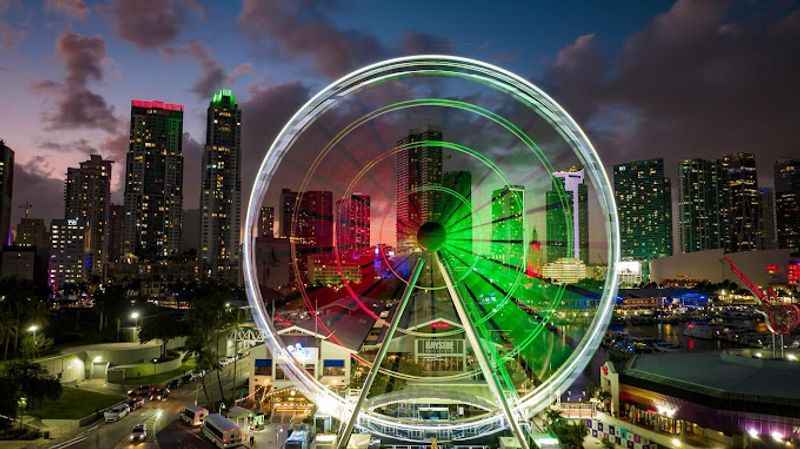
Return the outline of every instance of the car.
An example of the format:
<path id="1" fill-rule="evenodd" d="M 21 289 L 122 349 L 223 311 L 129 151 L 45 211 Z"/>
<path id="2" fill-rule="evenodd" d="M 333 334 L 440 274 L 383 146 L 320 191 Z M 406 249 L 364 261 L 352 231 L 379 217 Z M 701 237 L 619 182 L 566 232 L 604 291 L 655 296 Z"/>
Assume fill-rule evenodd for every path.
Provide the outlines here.
<path id="1" fill-rule="evenodd" d="M 131 400 L 136 397 L 145 397 L 149 396 L 152 389 L 152 385 L 140 385 L 135 388 L 128 391 L 128 396 Z"/>
<path id="2" fill-rule="evenodd" d="M 104 419 L 106 423 L 114 422 L 118 421 L 126 416 L 130 413 L 130 407 L 126 404 L 122 404 L 115 406 L 104 412 Z"/>
<path id="3" fill-rule="evenodd" d="M 177 389 L 182 383 L 182 382 L 180 378 L 176 379 L 174 379 L 167 384 L 167 388 L 170 389 Z"/>
<path id="4" fill-rule="evenodd" d="M 145 424 L 138 424 L 133 427 L 129 439 L 132 442 L 138 442 L 145 441 L 147 437 L 147 432 Z"/>
<path id="5" fill-rule="evenodd" d="M 205 376 L 207 371 L 203 370 L 195 370 L 190 373 L 190 379 L 191 381 L 195 381 Z"/>
<path id="6" fill-rule="evenodd" d="M 162 388 L 154 387 L 151 392 L 149 397 L 151 401 L 163 401 L 167 399 L 170 393 L 170 388 Z"/>
<path id="7" fill-rule="evenodd" d="M 132 411 L 142 407 L 145 403 L 145 399 L 142 397 L 133 397 L 127 401 L 127 404 L 131 410 Z"/>

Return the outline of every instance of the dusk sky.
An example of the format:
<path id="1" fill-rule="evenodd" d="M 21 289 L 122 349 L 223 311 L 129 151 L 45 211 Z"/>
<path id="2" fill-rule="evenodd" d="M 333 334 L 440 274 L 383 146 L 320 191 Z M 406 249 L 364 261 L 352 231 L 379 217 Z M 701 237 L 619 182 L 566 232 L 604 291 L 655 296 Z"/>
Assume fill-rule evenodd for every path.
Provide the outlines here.
<path id="1" fill-rule="evenodd" d="M 81 0 L 0 0 L 0 80 L 4 95 L 0 136 L 16 153 L 14 225 L 22 212 L 17 206 L 31 201 L 34 215 L 49 218 L 63 215 L 63 178 L 66 170 L 96 152 L 114 160 L 114 200 L 120 203 L 131 98 L 155 99 L 184 104 L 185 208 L 196 208 L 199 200 L 200 158 L 205 136 L 205 116 L 210 94 L 220 87 L 232 88 L 243 108 L 243 196 L 247 196 L 258 165 L 271 139 L 300 104 L 331 80 L 365 64 L 389 57 L 420 53 L 445 53 L 481 59 L 526 76 L 558 99 L 588 133 L 607 166 L 626 160 L 665 157 L 672 178 L 676 178 L 676 161 L 691 157 L 715 158 L 736 151 L 756 152 L 761 183 L 772 186 L 772 167 L 776 158 L 800 157 L 800 4 L 790 1 L 511 2 L 355 1 L 245 1 L 151 0 L 96 2 Z"/>

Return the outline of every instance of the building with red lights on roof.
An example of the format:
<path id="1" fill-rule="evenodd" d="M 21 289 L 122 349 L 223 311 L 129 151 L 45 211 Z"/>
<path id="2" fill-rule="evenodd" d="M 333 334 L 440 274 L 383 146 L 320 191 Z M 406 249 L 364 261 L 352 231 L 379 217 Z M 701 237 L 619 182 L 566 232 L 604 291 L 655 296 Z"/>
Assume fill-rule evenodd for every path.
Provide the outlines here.
<path id="1" fill-rule="evenodd" d="M 146 259 L 157 259 L 177 254 L 180 250 L 182 225 L 183 165 L 182 143 L 183 127 L 183 105 L 153 100 L 133 100 L 131 104 L 130 142 L 126 160 L 124 204 L 125 209 L 123 251 L 125 257 L 135 256 Z"/>

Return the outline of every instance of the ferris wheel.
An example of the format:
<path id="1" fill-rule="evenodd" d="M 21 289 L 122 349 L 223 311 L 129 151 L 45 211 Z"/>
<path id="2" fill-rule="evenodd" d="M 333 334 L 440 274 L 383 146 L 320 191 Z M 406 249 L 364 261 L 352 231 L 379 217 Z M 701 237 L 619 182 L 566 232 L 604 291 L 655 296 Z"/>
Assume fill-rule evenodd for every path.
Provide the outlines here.
<path id="1" fill-rule="evenodd" d="M 323 88 L 294 114 L 271 144 L 258 171 L 248 205 L 244 246 L 244 275 L 249 302 L 272 357 L 298 389 L 322 411 L 340 421 L 339 447 L 344 449 L 354 429 L 399 441 L 467 441 L 507 429 L 528 449 L 529 421 L 577 380 L 600 343 L 610 319 L 617 288 L 618 224 L 612 189 L 600 159 L 582 130 L 558 103 L 524 78 L 492 65 L 461 57 L 425 55 L 386 60 L 357 70 Z M 265 243 L 257 238 L 264 205 L 277 209 L 277 235 Z M 315 351 L 301 351 L 298 335 L 313 336 Z"/>

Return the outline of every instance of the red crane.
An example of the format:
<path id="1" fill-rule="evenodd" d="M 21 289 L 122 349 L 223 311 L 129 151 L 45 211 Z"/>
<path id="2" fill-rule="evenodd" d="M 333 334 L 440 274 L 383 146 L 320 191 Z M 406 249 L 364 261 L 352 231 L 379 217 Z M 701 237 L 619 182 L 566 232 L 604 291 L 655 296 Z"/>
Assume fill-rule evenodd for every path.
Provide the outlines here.
<path id="1" fill-rule="evenodd" d="M 748 278 L 736 265 L 730 257 L 725 256 L 721 259 L 728 265 L 730 269 L 741 281 L 758 299 L 762 303 L 762 308 L 767 318 L 767 326 L 772 333 L 778 335 L 789 335 L 800 326 L 800 305 L 794 304 L 787 304 L 778 302 L 776 293 L 773 289 L 767 288 L 766 292 Z"/>

